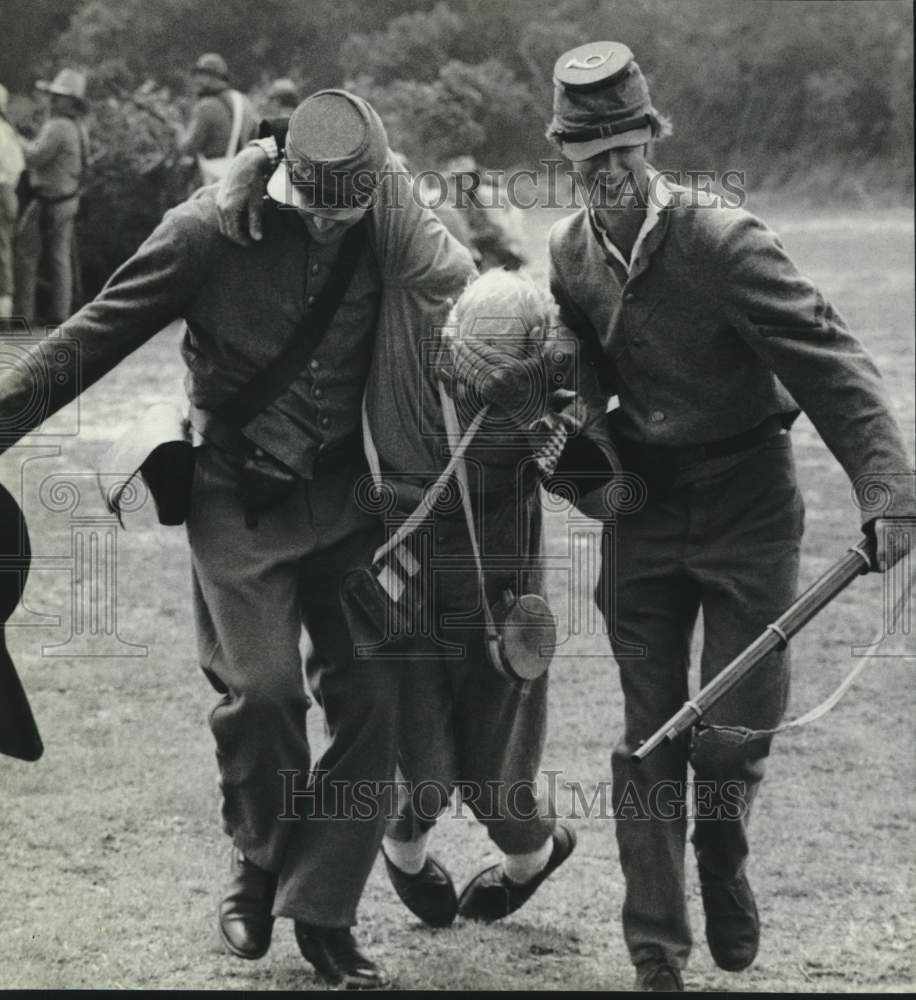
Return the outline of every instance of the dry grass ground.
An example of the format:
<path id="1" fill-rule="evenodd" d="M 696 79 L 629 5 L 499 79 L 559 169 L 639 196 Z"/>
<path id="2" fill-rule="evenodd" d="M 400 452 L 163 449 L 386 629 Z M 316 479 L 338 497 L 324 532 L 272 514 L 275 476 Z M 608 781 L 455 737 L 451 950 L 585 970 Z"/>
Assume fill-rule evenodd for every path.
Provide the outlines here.
<path id="1" fill-rule="evenodd" d="M 174 330 L 169 329 L 83 397 L 78 438 L 46 438 L 61 454 L 20 451 L 2 460 L 0 475 L 14 489 L 21 476 L 36 554 L 35 568 L 10 641 L 46 740 L 45 758 L 33 765 L 0 759 L 3 855 L 0 876 L 0 987 L 320 988 L 297 952 L 289 924 L 280 923 L 269 958 L 249 965 L 223 955 L 214 932 L 215 905 L 227 866 L 227 843 L 218 828 L 214 759 L 205 720 L 213 695 L 196 667 L 188 598 L 188 558 L 182 529 L 160 529 L 143 509 L 117 537 L 117 634 L 140 655 L 78 656 L 46 648 L 66 642 L 81 614 L 71 601 L 73 535 L 93 525 L 76 521 L 102 512 L 87 470 L 133 411 L 175 386 L 181 375 Z M 686 982 L 692 989 L 766 991 L 902 990 L 913 986 L 914 650 L 911 636 L 882 646 L 883 655 L 825 722 L 777 740 L 753 825 L 751 876 L 762 908 L 763 940 L 758 961 L 749 972 L 731 976 L 714 968 L 702 938 L 702 914 L 694 871 L 690 872 L 691 910 L 698 940 Z M 566 868 L 523 910 L 499 926 L 425 930 L 401 907 L 377 864 L 361 907 L 361 934 L 405 989 L 629 989 L 632 979 L 617 919 L 623 891 L 610 819 L 578 818 L 579 848 Z M 776 206 L 769 214 L 790 251 L 860 332 L 887 376 L 896 411 L 913 445 L 913 211 L 884 209 L 867 215 L 793 214 Z M 609 750 L 620 729 L 622 709 L 614 668 L 601 635 L 579 634 L 553 670 L 550 737 L 543 765 L 587 786 L 609 779 Z M 851 645 L 865 642 L 882 618 L 882 581 L 874 577 L 859 581 L 796 640 L 792 711 L 797 714 L 824 696 L 852 664 Z M 793 432 L 809 517 L 801 578 L 809 583 L 855 538 L 857 519 L 844 476 L 804 419 Z M 472 820 L 448 818 L 439 825 L 438 848 L 461 882 L 492 857 L 486 838 Z M 58 474 L 79 484 L 80 508 L 38 502 L 39 489 Z M 546 213 L 528 219 L 536 270 L 544 272 L 543 238 L 554 217 Z M 562 553 L 569 525 L 559 513 L 550 517 L 552 553 Z M 322 741 L 321 720 L 313 710 L 309 725 L 318 745 Z M 563 607 L 559 578 L 555 580 L 554 606 Z M 47 429 L 66 429 L 66 413 Z"/>

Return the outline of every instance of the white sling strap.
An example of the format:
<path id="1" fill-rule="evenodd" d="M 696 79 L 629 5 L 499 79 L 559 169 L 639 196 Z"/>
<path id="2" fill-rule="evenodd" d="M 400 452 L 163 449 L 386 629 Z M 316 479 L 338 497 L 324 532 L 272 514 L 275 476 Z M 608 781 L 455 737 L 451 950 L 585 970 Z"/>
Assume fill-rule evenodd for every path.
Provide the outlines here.
<path id="1" fill-rule="evenodd" d="M 241 134 L 244 107 L 242 95 L 238 91 L 234 89 L 230 91 L 230 100 L 232 104 L 232 126 L 225 156 L 229 158 L 234 156 L 238 149 L 239 141 Z"/>
<path id="2" fill-rule="evenodd" d="M 433 510 L 436 502 L 443 491 L 477 432 L 489 408 L 485 406 L 474 418 L 464 435 L 459 440 L 449 462 L 433 484 L 425 491 L 419 504 L 393 535 L 373 555 L 373 565 L 378 567 L 378 581 L 392 600 L 397 601 L 403 595 L 406 584 L 403 579 L 404 572 L 409 577 L 415 576 L 421 567 L 414 556 L 403 544 L 417 529 Z M 384 487 L 378 454 L 371 432 L 364 395 L 361 415 L 364 451 L 374 483 L 380 489 Z M 400 569 L 395 568 L 391 560 L 383 561 L 392 554 Z"/>

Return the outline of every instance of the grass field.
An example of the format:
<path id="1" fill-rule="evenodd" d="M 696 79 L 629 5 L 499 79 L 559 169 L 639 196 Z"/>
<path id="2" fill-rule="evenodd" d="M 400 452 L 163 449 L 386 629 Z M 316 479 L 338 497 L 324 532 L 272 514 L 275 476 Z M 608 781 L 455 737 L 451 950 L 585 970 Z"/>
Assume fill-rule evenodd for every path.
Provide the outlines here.
<path id="1" fill-rule="evenodd" d="M 169 329 L 83 396 L 78 437 L 54 437 L 71 429 L 72 413 L 61 413 L 46 427 L 48 447 L 18 449 L 0 462 L 0 477 L 14 492 L 20 482 L 36 555 L 32 577 L 9 640 L 43 732 L 46 754 L 37 765 L 0 759 L 3 855 L 0 883 L 0 987 L 321 988 L 297 952 L 289 922 L 278 925 L 271 955 L 259 963 L 241 963 L 222 954 L 214 929 L 215 907 L 228 865 L 228 843 L 219 830 L 214 758 L 205 719 L 213 697 L 196 664 L 189 607 L 188 560 L 183 530 L 159 528 L 147 506 L 117 536 L 117 640 L 78 634 L 83 617 L 70 595 L 94 584 L 93 565 L 75 558 L 79 533 L 108 531 L 89 469 L 133 412 L 178 387 L 177 330 Z M 746 974 L 730 975 L 714 968 L 702 936 L 702 911 L 694 870 L 688 877 L 696 942 L 687 988 L 721 991 L 891 991 L 912 988 L 914 901 L 914 727 L 916 650 L 911 634 L 883 643 L 880 656 L 839 707 L 821 723 L 777 740 L 755 814 L 750 875 L 761 908 L 763 937 L 759 960 Z M 577 819 L 579 846 L 568 865 L 521 911 L 498 926 L 457 925 L 446 931 L 425 930 L 399 903 L 377 864 L 362 903 L 360 933 L 404 989 L 628 989 L 633 979 L 618 923 L 622 889 L 611 819 Z M 878 358 L 912 450 L 914 418 L 913 213 L 909 208 L 864 214 L 796 213 L 777 205 L 767 214 L 795 259 L 821 286 Z M 609 752 L 623 721 L 615 670 L 603 636 L 580 633 L 553 669 L 550 737 L 543 765 L 587 786 L 609 779 Z M 791 713 L 798 714 L 826 696 L 853 663 L 851 646 L 867 642 L 883 616 L 883 581 L 873 576 L 858 582 L 796 640 Z M 856 538 L 857 518 L 845 477 L 804 418 L 793 432 L 808 516 L 801 583 L 808 584 Z M 493 858 L 485 835 L 469 818 L 442 820 L 436 847 L 461 882 Z M 545 212 L 528 219 L 534 270 L 544 276 L 544 237 L 555 216 Z M 549 517 L 551 553 L 562 554 L 569 525 L 564 514 Z M 567 603 L 557 574 L 551 601 L 560 612 Z M 316 709 L 309 722 L 317 746 L 324 738 Z M 68 503 L 63 481 L 74 483 L 80 504 Z M 585 602 L 592 581 L 581 580 Z"/>

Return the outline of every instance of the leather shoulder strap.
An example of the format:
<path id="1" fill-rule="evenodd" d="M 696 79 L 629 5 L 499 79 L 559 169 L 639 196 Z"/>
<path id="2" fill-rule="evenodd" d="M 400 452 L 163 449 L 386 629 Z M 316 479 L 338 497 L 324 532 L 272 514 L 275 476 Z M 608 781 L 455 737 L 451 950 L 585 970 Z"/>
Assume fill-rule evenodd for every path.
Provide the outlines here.
<path id="1" fill-rule="evenodd" d="M 344 235 L 340 254 L 327 283 L 319 294 L 309 317 L 309 336 L 300 330 L 275 358 L 246 384 L 219 405 L 215 411 L 223 420 L 241 428 L 278 398 L 299 376 L 322 341 L 351 282 L 359 260 L 367 241 L 367 226 L 364 218 Z"/>

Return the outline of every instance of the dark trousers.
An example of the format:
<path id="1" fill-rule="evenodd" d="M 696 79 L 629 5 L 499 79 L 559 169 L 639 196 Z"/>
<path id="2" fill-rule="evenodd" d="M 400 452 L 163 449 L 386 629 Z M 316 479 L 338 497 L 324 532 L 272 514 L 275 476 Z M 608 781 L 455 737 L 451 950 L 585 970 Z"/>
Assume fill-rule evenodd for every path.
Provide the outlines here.
<path id="1" fill-rule="evenodd" d="M 381 526 L 355 508 L 352 486 L 358 470 L 344 468 L 311 483 L 300 483 L 294 494 L 246 528 L 243 508 L 238 498 L 238 462 L 208 445 L 198 456 L 189 526 L 200 663 L 222 697 L 211 713 L 223 800 L 223 824 L 236 845 L 257 865 L 280 874 L 274 913 L 326 927 L 355 925 L 357 905 L 377 853 L 390 807 L 396 763 L 397 712 L 400 671 L 398 662 L 354 659 L 354 645 L 340 607 L 340 580 L 354 565 L 367 564 L 382 539 Z M 319 655 L 310 670 L 308 681 L 324 712 L 331 743 L 319 761 L 312 762 L 304 724 L 308 707 L 300 651 L 301 628 L 305 626 Z"/>
<path id="2" fill-rule="evenodd" d="M 687 700 L 691 636 L 700 609 L 704 617 L 700 682 L 705 684 L 787 607 L 795 597 L 804 508 L 797 488 L 789 436 L 781 434 L 748 454 L 686 479 L 661 493 L 651 488 L 645 506 L 605 529 L 602 575 L 596 596 L 607 622 L 625 696 L 625 731 L 612 756 L 613 795 L 620 859 L 627 886 L 623 911 L 624 936 L 634 964 L 661 955 L 683 967 L 692 943 L 685 902 L 684 859 L 687 828 L 686 785 L 688 759 L 693 766 L 695 790 L 693 844 L 699 864 L 716 875 L 728 878 L 743 870 L 748 853 L 748 812 L 764 772 L 769 739 L 740 742 L 710 731 L 690 748 L 683 740 L 664 746 L 640 765 L 630 761 L 631 752 Z M 715 708 L 707 722 L 770 729 L 782 718 L 788 695 L 789 661 L 787 652 L 774 653 Z"/>
<path id="3" fill-rule="evenodd" d="M 75 224 L 79 206 L 79 198 L 75 197 L 59 202 L 45 202 L 37 197 L 29 204 L 20 220 L 15 245 L 15 301 L 14 314 L 23 316 L 33 323 L 36 317 L 36 298 L 40 266 L 43 259 L 47 262 L 50 290 L 45 317 L 48 322 L 58 324 L 69 318 L 72 312 L 75 279 L 73 263 Z"/>
<path id="4" fill-rule="evenodd" d="M 425 625 L 429 634 L 416 643 L 412 658 L 405 662 L 400 714 L 399 769 L 403 783 L 400 813 L 386 832 L 395 839 L 412 840 L 430 828 L 448 805 L 451 793 L 485 826 L 492 841 L 506 854 L 526 853 L 539 849 L 550 837 L 556 823 L 553 802 L 538 800 L 537 784 L 547 725 L 547 674 L 520 686 L 498 672 L 487 658 L 478 582 L 464 522 L 460 515 L 441 519 L 414 538 L 414 549 L 423 564 Z M 516 593 L 543 593 L 542 574 L 537 564 L 541 549 L 541 511 L 536 491 L 524 496 L 478 496 L 478 516 L 489 601 L 495 603 L 506 586 Z"/>
<path id="5" fill-rule="evenodd" d="M 15 189 L 12 185 L 0 183 L 0 298 L 10 297 L 9 308 L 12 309 L 12 298 L 14 290 L 14 260 L 13 251 L 18 205 L 18 201 Z M 0 319 L 9 318 L 0 313 Z"/>

